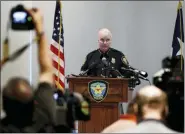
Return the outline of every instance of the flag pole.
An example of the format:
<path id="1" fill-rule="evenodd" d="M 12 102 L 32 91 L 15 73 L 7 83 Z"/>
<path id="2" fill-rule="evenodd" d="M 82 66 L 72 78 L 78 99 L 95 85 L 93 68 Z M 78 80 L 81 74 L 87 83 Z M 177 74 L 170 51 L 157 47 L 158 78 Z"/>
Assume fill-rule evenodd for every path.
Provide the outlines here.
<path id="1" fill-rule="evenodd" d="M 183 58 L 182 45 L 182 37 L 183 39 L 182 34 L 182 21 L 181 23 L 182 17 L 182 13 L 180 12 L 181 10 L 179 9 L 183 7 L 182 6 L 181 0 L 179 0 L 178 9 L 178 10 L 180 17 L 180 45 L 181 59 L 180 57 L 181 61 L 181 72 L 182 70 L 183 66 L 182 68 L 183 62 Z"/>
<path id="2" fill-rule="evenodd" d="M 60 21 L 60 24 L 59 22 L 60 26 L 59 38 L 58 42 L 59 44 L 58 57 L 58 77 L 57 84 L 57 88 L 62 90 L 64 90 L 60 88 L 62 88 L 59 81 L 60 79 L 59 80 L 60 76 L 60 70 L 59 72 L 60 68 L 60 61 L 61 63 L 60 56 L 60 51 L 61 47 L 60 46 L 60 42 L 61 40 L 60 41 L 61 37 L 60 39 L 61 35 L 62 24 L 61 26 L 62 22 L 62 18 L 61 15 L 62 17 L 62 12 L 61 11 L 62 5 L 60 1 L 61 0 L 57 0 L 58 3 L 59 1 L 60 11 L 60 19 L 59 17 Z"/>

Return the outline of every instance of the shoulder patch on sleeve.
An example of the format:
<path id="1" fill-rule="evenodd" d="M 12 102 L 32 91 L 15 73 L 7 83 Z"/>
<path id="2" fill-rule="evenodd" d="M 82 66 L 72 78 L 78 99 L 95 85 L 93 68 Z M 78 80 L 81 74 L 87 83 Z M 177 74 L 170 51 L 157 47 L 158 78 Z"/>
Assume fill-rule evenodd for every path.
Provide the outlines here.
<path id="1" fill-rule="evenodd" d="M 128 61 L 125 56 L 121 56 L 123 57 L 121 59 L 124 64 L 129 64 Z"/>

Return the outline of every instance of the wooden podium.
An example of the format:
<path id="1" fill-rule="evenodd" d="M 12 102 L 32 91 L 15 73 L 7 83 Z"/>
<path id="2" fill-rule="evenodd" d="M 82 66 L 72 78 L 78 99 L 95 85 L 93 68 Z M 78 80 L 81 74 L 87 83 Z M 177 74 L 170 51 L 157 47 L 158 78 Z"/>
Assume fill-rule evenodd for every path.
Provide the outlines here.
<path id="1" fill-rule="evenodd" d="M 127 102 L 128 100 L 128 79 L 120 78 L 108 78 L 90 77 L 68 77 L 67 79 L 69 84 L 69 88 L 73 90 L 74 92 L 78 92 L 85 95 L 86 96 L 91 100 L 91 120 L 86 122 L 80 121 L 78 123 L 78 132 L 81 133 L 99 133 L 105 128 L 117 120 L 118 120 L 120 112 L 119 114 L 119 111 L 118 106 L 119 102 Z M 88 91 L 88 83 L 94 80 L 102 80 L 107 82 L 108 84 L 108 92 L 106 97 L 103 101 L 99 102 L 94 101 L 92 97 L 90 95 Z"/>

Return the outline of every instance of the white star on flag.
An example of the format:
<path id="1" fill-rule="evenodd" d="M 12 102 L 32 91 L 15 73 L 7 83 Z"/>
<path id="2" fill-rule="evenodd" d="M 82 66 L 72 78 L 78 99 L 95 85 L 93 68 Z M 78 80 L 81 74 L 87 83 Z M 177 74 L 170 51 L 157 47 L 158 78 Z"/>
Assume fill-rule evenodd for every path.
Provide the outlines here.
<path id="1" fill-rule="evenodd" d="M 183 51 L 183 42 L 182 41 L 178 36 L 177 39 L 180 45 L 181 45 L 181 44 L 182 42 L 182 46 L 181 46 Z M 177 53 L 176 55 L 181 55 L 181 50 L 180 52 L 181 48 Z"/>

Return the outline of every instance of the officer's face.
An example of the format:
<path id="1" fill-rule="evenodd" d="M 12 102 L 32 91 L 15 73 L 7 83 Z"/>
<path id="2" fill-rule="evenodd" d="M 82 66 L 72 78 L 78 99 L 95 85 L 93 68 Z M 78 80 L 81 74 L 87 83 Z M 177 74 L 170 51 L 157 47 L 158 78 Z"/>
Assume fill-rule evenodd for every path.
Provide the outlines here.
<path id="1" fill-rule="evenodd" d="M 99 47 L 101 51 L 106 52 L 109 48 L 111 44 L 111 36 L 109 32 L 100 32 L 99 35 Z"/>

